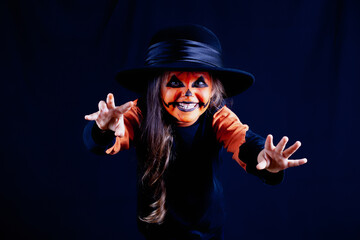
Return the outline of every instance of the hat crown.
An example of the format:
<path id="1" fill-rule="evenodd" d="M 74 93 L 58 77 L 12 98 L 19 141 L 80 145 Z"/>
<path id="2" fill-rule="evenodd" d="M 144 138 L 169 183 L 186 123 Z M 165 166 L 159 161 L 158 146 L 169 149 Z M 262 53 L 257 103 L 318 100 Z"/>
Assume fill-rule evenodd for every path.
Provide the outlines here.
<path id="1" fill-rule="evenodd" d="M 203 26 L 194 24 L 185 25 L 166 28 L 156 33 L 150 41 L 149 46 L 161 42 L 165 42 L 177 40 L 190 40 L 208 45 L 208 46 L 221 53 L 222 51 L 220 42 L 216 35 L 212 31 L 207 28 Z"/>
<path id="2" fill-rule="evenodd" d="M 198 25 L 184 25 L 164 29 L 156 33 L 150 42 L 145 58 L 145 65 L 150 66 L 160 66 L 166 64 L 175 64 L 178 66 L 186 64 L 196 66 L 193 64 L 202 64 L 203 66 L 222 67 L 221 47 L 220 42 L 214 33 L 202 26 Z"/>

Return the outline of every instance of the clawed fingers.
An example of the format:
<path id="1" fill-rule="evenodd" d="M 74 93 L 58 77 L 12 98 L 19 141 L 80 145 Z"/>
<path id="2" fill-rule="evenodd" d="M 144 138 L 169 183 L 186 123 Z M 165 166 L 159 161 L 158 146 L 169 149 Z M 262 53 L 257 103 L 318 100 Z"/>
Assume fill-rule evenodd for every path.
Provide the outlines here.
<path id="1" fill-rule="evenodd" d="M 99 110 L 100 112 L 104 112 L 108 110 L 107 105 L 104 101 L 100 101 L 98 105 Z"/>
<path id="2" fill-rule="evenodd" d="M 269 150 L 273 150 L 275 147 L 273 143 L 273 136 L 270 134 L 269 134 L 266 139 L 265 146 L 265 148 Z"/>
<path id="3" fill-rule="evenodd" d="M 106 104 L 107 102 L 107 106 L 110 110 L 111 109 L 115 108 L 115 102 L 114 97 L 112 93 L 110 93 L 107 95 Z"/>
<path id="4" fill-rule="evenodd" d="M 283 149 L 284 151 L 286 145 L 289 140 L 288 137 L 284 136 L 277 145 L 275 149 L 275 151 L 279 153 L 283 152 Z"/>
<path id="5" fill-rule="evenodd" d="M 101 100 L 98 104 L 99 111 L 85 116 L 85 120 L 95 120 L 97 125 L 100 129 L 105 130 L 109 129 L 115 132 L 115 135 L 122 137 L 125 135 L 124 116 L 123 114 L 130 110 L 134 103 L 130 101 L 116 108 L 113 94 L 109 93 L 107 96 L 106 102 Z"/>
<path id="6" fill-rule="evenodd" d="M 296 167 L 304 164 L 307 163 L 307 159 L 305 158 L 301 158 L 303 159 L 293 160 L 288 160 L 288 167 Z"/>
<path id="7" fill-rule="evenodd" d="M 123 121 L 124 123 L 123 115 L 121 115 L 119 119 L 118 118 L 118 122 L 115 130 L 115 136 L 123 137 L 125 134 L 125 127 Z"/>
<path id="8" fill-rule="evenodd" d="M 133 105 L 133 102 L 131 101 L 128 102 L 120 106 L 115 108 L 116 113 L 121 114 L 123 114 L 130 110 Z"/>
<path id="9" fill-rule="evenodd" d="M 289 140 L 288 137 L 284 136 L 275 147 L 273 144 L 273 136 L 269 134 L 266 139 L 265 148 L 262 155 L 258 154 L 258 163 L 256 167 L 259 170 L 265 169 L 271 172 L 275 173 L 282 170 L 292 167 L 296 167 L 307 163 L 307 158 L 297 159 L 289 159 L 289 157 L 297 151 L 302 144 L 298 141 L 286 149 L 285 148 Z"/>
<path id="10" fill-rule="evenodd" d="M 259 162 L 256 167 L 258 170 L 261 170 L 266 168 L 267 167 L 267 163 L 264 159 L 264 161 Z"/>
<path id="11" fill-rule="evenodd" d="M 288 158 L 300 148 L 301 144 L 301 143 L 302 142 L 298 141 L 296 142 L 291 146 L 284 151 L 283 152 L 283 156 L 286 158 Z"/>
<path id="12" fill-rule="evenodd" d="M 85 115 L 85 119 L 90 121 L 95 120 L 98 118 L 99 112 L 100 111 L 87 115 Z"/>

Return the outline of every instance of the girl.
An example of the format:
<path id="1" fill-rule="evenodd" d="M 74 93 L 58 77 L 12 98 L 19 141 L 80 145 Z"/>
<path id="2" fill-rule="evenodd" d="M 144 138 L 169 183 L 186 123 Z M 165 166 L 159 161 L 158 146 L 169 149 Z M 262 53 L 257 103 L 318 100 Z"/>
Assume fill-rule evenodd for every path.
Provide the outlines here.
<path id="1" fill-rule="evenodd" d="M 286 149 L 287 137 L 283 137 L 277 146 L 273 146 L 272 135 L 268 136 L 266 140 L 249 130 L 248 126 L 241 123 L 237 116 L 224 105 L 224 97 L 236 95 L 248 88 L 253 82 L 253 75 L 240 70 L 223 68 L 221 64 L 221 48 L 218 39 L 210 30 L 198 25 L 189 25 L 165 29 L 159 32 L 153 37 L 148 50 L 145 67 L 122 71 L 116 76 L 121 85 L 145 95 L 145 97 L 116 107 L 113 94 L 108 94 L 106 101 L 99 101 L 98 111 L 84 117 L 91 122 L 85 127 L 84 140 L 89 149 L 96 153 L 115 154 L 134 145 L 138 156 L 138 221 L 140 231 L 149 239 L 223 239 L 223 229 L 224 219 L 222 187 L 218 180 L 219 163 L 219 151 L 223 147 L 233 154 L 233 158 L 248 172 L 260 177 L 267 184 L 277 184 L 282 181 L 284 169 L 305 164 L 307 159 L 293 160 L 288 159 L 300 146 L 300 141 Z"/>

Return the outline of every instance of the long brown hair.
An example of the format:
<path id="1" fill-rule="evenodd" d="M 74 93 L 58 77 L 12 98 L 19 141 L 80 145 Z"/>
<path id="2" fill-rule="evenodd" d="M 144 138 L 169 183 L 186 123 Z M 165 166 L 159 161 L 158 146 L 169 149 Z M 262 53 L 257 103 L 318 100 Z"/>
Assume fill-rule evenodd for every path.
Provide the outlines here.
<path id="1" fill-rule="evenodd" d="M 146 217 L 139 216 L 139 219 L 148 223 L 152 223 L 161 224 L 165 217 L 167 209 L 166 208 L 166 190 L 164 178 L 164 175 L 172 157 L 171 151 L 173 143 L 172 124 L 165 115 L 167 113 L 162 104 L 160 91 L 162 81 L 168 78 L 170 72 L 165 72 L 165 73 L 154 79 L 154 81 L 149 82 L 146 100 L 147 109 L 145 118 L 141 128 L 142 128 L 142 142 L 146 144 L 146 159 L 144 163 L 145 171 L 142 177 L 142 184 L 152 189 L 154 202 L 149 206 L 154 210 Z M 212 77 L 213 85 L 211 101 L 209 108 L 213 108 L 217 109 L 222 104 L 225 93 L 221 82 L 217 79 Z"/>

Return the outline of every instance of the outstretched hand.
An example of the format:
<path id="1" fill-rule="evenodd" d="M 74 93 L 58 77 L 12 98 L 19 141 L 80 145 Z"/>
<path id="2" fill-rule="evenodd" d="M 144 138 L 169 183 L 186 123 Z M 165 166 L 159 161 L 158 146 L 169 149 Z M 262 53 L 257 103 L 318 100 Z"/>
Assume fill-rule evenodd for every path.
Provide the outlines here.
<path id="1" fill-rule="evenodd" d="M 120 106 L 116 107 L 114 97 L 112 93 L 108 93 L 106 101 L 99 101 L 98 107 L 99 111 L 85 116 L 85 119 L 90 121 L 95 120 L 98 127 L 102 130 L 110 130 L 115 132 L 115 136 L 123 137 L 125 133 L 125 127 L 124 123 L 123 114 L 130 110 L 133 105 L 133 102 L 128 102 Z"/>
<path id="2" fill-rule="evenodd" d="M 258 158 L 258 163 L 256 167 L 259 170 L 265 169 L 270 172 L 275 173 L 290 167 L 294 167 L 302 165 L 306 163 L 307 159 L 305 158 L 293 160 L 289 159 L 290 156 L 298 150 L 301 145 L 302 144 L 298 141 L 291 146 L 286 149 L 284 148 L 289 140 L 287 137 L 283 137 L 279 143 L 274 147 L 273 140 L 273 136 L 268 134 L 265 144 L 265 148 L 259 153 Z"/>

